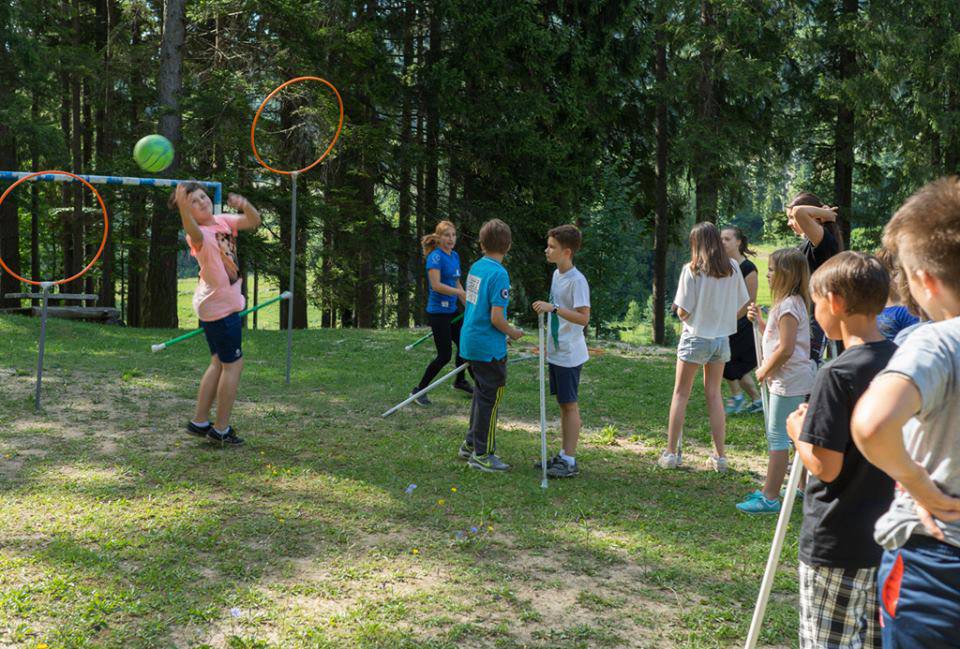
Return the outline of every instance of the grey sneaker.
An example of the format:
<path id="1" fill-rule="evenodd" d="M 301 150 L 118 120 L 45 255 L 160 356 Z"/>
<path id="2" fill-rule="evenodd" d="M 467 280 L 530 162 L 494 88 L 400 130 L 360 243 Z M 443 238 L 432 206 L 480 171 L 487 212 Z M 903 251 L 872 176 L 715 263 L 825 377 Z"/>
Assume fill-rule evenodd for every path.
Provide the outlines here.
<path id="1" fill-rule="evenodd" d="M 558 461 L 548 467 L 547 473 L 548 477 L 555 478 L 565 478 L 578 476 L 580 472 L 579 463 L 570 464 L 561 458 L 558 458 Z"/>
<path id="2" fill-rule="evenodd" d="M 511 467 L 494 454 L 490 453 L 485 455 L 479 456 L 474 452 L 470 457 L 468 463 L 471 467 L 485 472 L 496 473 L 509 471 Z"/>
<path id="3" fill-rule="evenodd" d="M 728 469 L 728 465 L 727 458 L 714 455 L 711 455 L 709 459 L 710 465 L 713 470 L 720 473 L 725 473 Z"/>
<path id="4" fill-rule="evenodd" d="M 428 398 L 426 394 L 424 394 L 414 400 L 414 403 L 421 406 L 429 406 L 433 404 Z M 420 391 L 420 388 L 414 388 L 409 395 L 417 394 L 416 393 Z"/>
<path id="5" fill-rule="evenodd" d="M 469 459 L 473 454 L 474 450 L 473 446 L 464 441 L 459 448 L 458 455 L 460 458 L 469 460 Z"/>
<path id="6" fill-rule="evenodd" d="M 556 463 L 562 461 L 558 453 L 557 455 L 547 460 L 547 471 Z M 543 460 L 539 459 L 533 464 L 533 468 L 538 471 L 542 471 L 542 461 Z"/>
<path id="7" fill-rule="evenodd" d="M 661 468 L 668 469 L 676 469 L 679 464 L 679 458 L 676 454 L 665 451 L 658 460 L 658 464 Z"/>

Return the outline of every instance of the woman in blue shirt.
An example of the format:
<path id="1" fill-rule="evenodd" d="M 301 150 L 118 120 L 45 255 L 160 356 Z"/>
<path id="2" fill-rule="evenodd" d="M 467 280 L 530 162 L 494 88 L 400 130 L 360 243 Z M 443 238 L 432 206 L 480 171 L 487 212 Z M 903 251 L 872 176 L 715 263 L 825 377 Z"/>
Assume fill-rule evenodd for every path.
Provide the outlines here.
<path id="1" fill-rule="evenodd" d="M 425 370 L 420 382 L 411 393 L 412 394 L 428 386 L 451 359 L 453 342 L 457 345 L 456 367 L 466 362 L 459 356 L 460 335 L 462 320 L 454 321 L 458 312 L 458 303 L 464 303 L 466 296 L 460 280 L 461 274 L 459 256 L 454 250 L 457 236 L 455 225 L 445 220 L 438 223 L 434 233 L 424 236 L 421 243 L 425 258 L 429 292 L 426 310 L 437 354 Z M 462 372 L 456 376 L 454 388 L 472 394 L 474 390 Z M 423 394 L 415 403 L 425 406 L 432 402 Z"/>

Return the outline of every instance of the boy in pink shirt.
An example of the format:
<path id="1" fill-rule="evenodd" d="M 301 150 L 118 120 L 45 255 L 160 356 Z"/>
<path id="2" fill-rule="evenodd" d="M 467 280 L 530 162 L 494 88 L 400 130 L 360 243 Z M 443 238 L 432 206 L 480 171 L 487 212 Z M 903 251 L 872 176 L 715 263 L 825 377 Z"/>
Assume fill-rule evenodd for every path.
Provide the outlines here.
<path id="1" fill-rule="evenodd" d="M 243 441 L 228 423 L 237 392 L 242 366 L 242 328 L 239 313 L 245 307 L 236 248 L 236 238 L 239 230 L 255 230 L 261 223 L 259 212 L 248 200 L 238 194 L 228 194 L 228 205 L 242 211 L 242 215 L 213 214 L 211 201 L 200 183 L 187 182 L 178 184 L 171 198 L 171 206 L 176 205 L 179 210 L 190 251 L 200 265 L 200 277 L 193 299 L 193 305 L 205 334 L 211 354 L 211 361 L 200 382 L 195 416 L 186 426 L 188 433 L 207 437 L 224 445 L 241 445 Z M 216 421 L 210 424 L 209 413 L 215 399 L 217 403 Z"/>

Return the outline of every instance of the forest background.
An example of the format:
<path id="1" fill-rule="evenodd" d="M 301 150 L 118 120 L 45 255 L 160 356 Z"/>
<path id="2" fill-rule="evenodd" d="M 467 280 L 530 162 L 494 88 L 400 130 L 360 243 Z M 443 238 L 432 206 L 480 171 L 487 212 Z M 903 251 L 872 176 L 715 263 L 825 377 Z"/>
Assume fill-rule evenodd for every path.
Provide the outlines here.
<path id="1" fill-rule="evenodd" d="M 255 285 L 285 286 L 289 272 L 290 184 L 256 165 L 248 137 L 254 111 L 272 87 L 304 73 L 330 79 L 342 94 L 346 112 L 343 133 L 330 159 L 299 179 L 297 291 L 292 302 L 295 327 L 404 327 L 424 322 L 425 282 L 419 238 L 445 217 L 458 225 L 464 270 L 479 254 L 476 236 L 482 222 L 495 216 L 512 225 L 515 245 L 507 259 L 519 318 L 528 316 L 522 305 L 547 295 L 550 273 L 541 253 L 548 228 L 572 221 L 584 230 L 585 245 L 576 262 L 591 281 L 595 335 L 646 322 L 656 343 L 670 340 L 668 304 L 686 249 L 686 231 L 695 220 L 739 224 L 752 240 L 788 241 L 782 205 L 796 189 L 812 190 L 839 209 L 841 225 L 852 248 L 875 248 L 883 224 L 902 199 L 925 181 L 960 169 L 960 7 L 954 0 L 599 0 L 534 2 L 518 0 L 351 1 L 243 0 L 24 0 L 0 5 L 0 170 L 64 169 L 78 173 L 143 176 L 130 155 L 141 136 L 157 131 L 175 143 L 176 162 L 159 176 L 215 180 L 248 197 L 265 212 L 265 228 L 240 238 L 245 293 Z M 113 222 L 106 251 L 96 270 L 63 290 L 98 293 L 100 306 L 119 306 L 127 325 L 146 327 L 193 326 L 177 318 L 178 279 L 197 276 L 165 192 L 156 189 L 100 186 Z M 0 256 L 21 275 L 47 279 L 71 275 L 93 256 L 103 225 L 88 191 L 34 182 L 20 187 L 0 207 Z M 295 98 L 280 99 L 269 114 L 288 128 L 305 114 Z M 332 136 L 330 96 L 316 106 L 317 144 Z M 286 164 L 309 163 L 323 149 L 301 144 L 283 149 Z M 11 276 L 1 275 L 0 295 L 22 289 Z"/>

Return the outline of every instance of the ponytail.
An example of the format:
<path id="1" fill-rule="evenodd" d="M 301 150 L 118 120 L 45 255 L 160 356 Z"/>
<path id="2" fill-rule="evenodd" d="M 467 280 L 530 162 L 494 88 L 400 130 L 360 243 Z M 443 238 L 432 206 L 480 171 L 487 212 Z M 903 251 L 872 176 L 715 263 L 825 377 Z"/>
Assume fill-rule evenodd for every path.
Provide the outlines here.
<path id="1" fill-rule="evenodd" d="M 443 220 L 437 224 L 433 233 L 425 235 L 421 240 L 421 244 L 424 257 L 429 255 L 439 246 L 440 236 L 445 232 L 449 230 L 456 232 L 456 227 L 451 221 Z"/>
<path id="2" fill-rule="evenodd" d="M 753 255 L 757 253 L 749 247 L 748 239 L 739 226 L 729 225 L 723 228 L 723 230 L 728 230 L 733 232 L 738 242 L 738 252 L 745 257 Z"/>
<path id="3" fill-rule="evenodd" d="M 803 205 L 818 207 L 827 207 L 825 203 L 816 195 L 810 192 L 800 192 L 786 205 L 791 208 Z M 843 236 L 838 224 L 834 221 L 822 222 L 821 226 L 833 236 L 837 243 L 838 248 L 838 252 L 845 251 L 845 246 Z"/>

